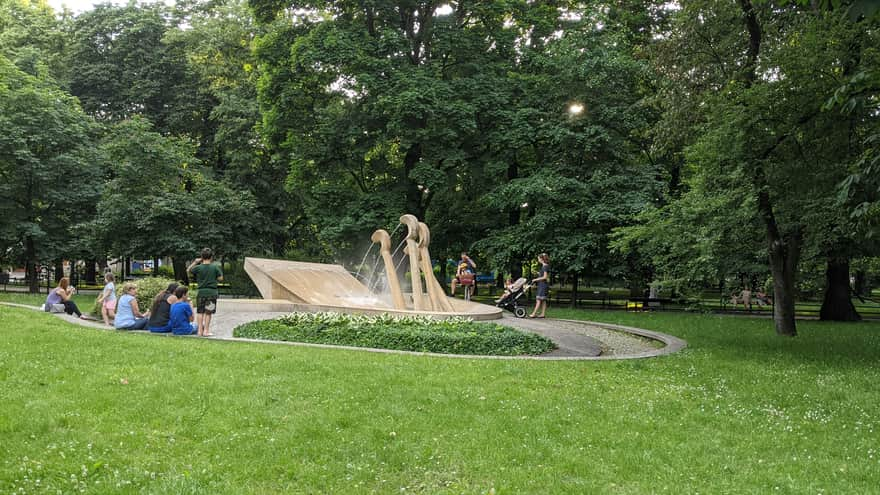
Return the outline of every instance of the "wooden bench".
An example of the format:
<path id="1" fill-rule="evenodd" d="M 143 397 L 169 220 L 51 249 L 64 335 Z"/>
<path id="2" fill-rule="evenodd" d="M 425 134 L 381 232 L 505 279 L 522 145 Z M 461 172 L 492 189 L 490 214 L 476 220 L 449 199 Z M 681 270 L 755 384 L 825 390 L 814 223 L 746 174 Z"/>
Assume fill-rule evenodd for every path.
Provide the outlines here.
<path id="1" fill-rule="evenodd" d="M 669 298 L 632 297 L 628 297 L 626 306 L 627 310 L 650 310 L 661 309 L 663 304 L 669 305 L 679 301 Z"/>
<path id="2" fill-rule="evenodd" d="M 575 306 L 584 301 L 600 301 L 601 307 L 603 308 L 610 305 L 610 299 L 607 291 L 590 291 L 582 292 L 578 291 L 575 297 L 576 297 Z M 553 291 L 551 292 L 555 297 L 555 303 L 558 304 L 562 301 L 572 302 L 572 291 Z"/>

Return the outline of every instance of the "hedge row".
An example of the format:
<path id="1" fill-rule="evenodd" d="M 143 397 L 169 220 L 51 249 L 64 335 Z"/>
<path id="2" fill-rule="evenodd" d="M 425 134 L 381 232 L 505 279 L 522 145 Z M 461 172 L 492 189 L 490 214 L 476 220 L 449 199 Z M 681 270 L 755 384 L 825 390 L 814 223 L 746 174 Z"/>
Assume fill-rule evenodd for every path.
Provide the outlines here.
<path id="1" fill-rule="evenodd" d="M 294 313 L 277 319 L 249 322 L 234 329 L 234 336 L 244 338 L 341 345 L 411 351 L 470 355 L 538 355 L 554 349 L 556 345 L 544 337 L 495 324 L 478 322 L 462 318 L 439 320 L 423 317 L 394 318 L 386 315 L 372 316 L 331 313 Z"/>

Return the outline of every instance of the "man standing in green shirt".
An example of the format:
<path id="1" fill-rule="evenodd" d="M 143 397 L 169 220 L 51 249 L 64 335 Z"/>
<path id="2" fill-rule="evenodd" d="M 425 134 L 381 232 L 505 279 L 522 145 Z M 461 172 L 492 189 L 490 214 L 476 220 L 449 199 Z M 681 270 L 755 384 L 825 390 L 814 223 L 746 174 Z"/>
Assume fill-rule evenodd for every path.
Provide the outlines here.
<path id="1" fill-rule="evenodd" d="M 201 251 L 201 257 L 194 260 L 187 269 L 194 277 L 198 286 L 197 305 L 197 335 L 209 337 L 214 335 L 210 332 L 210 325 L 212 316 L 216 311 L 218 292 L 218 282 L 223 280 L 223 274 L 220 266 L 212 263 L 213 255 L 211 248 L 206 248 Z"/>

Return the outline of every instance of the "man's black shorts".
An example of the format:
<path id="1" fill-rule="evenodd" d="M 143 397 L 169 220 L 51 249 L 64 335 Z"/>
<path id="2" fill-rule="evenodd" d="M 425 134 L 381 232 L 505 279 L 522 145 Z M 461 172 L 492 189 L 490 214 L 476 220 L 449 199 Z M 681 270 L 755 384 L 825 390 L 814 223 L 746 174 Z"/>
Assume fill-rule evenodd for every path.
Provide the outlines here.
<path id="1" fill-rule="evenodd" d="M 217 300 L 217 296 L 198 296 L 197 299 L 197 313 L 202 314 L 213 314 L 216 312 Z"/>

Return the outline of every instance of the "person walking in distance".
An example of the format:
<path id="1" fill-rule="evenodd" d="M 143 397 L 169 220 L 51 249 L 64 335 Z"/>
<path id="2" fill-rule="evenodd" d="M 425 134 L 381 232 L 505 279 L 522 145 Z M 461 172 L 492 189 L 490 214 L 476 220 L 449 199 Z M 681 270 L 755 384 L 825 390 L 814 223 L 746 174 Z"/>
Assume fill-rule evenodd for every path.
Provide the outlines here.
<path id="1" fill-rule="evenodd" d="M 550 268 L 549 261 L 549 256 L 545 253 L 538 255 L 538 260 L 541 265 L 538 277 L 532 280 L 532 283 L 537 284 L 536 303 L 535 308 L 528 318 L 544 318 L 549 297 Z M 537 314 L 540 309 L 540 315 Z"/>
<path id="2" fill-rule="evenodd" d="M 224 279 L 221 267 L 213 262 L 213 253 L 210 248 L 206 248 L 201 251 L 201 257 L 194 260 L 187 269 L 194 277 L 198 286 L 197 303 L 197 335 L 202 336 L 214 336 L 210 331 L 210 324 L 217 307 L 218 283 Z"/>

